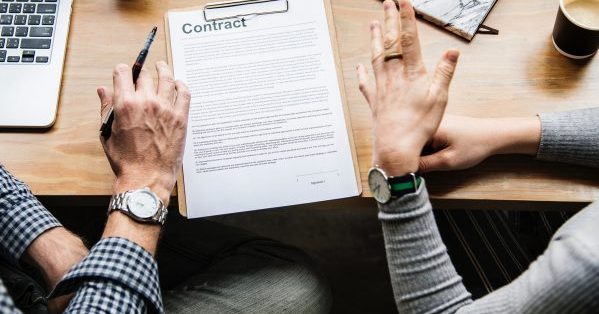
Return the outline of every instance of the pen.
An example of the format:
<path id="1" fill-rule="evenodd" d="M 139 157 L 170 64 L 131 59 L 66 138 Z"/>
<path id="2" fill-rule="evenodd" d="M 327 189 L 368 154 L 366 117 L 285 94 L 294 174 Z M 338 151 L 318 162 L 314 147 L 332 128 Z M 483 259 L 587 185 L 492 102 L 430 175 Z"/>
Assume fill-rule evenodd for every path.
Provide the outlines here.
<path id="1" fill-rule="evenodd" d="M 138 78 L 149 52 L 150 47 L 154 40 L 157 32 L 157 27 L 155 26 L 152 30 L 148 36 L 146 41 L 135 62 L 132 68 L 133 83 L 136 84 Z M 102 123 L 100 130 L 102 137 L 108 139 L 111 135 L 112 124 L 114 119 L 114 115 L 113 108 L 110 108 L 108 114 Z"/>

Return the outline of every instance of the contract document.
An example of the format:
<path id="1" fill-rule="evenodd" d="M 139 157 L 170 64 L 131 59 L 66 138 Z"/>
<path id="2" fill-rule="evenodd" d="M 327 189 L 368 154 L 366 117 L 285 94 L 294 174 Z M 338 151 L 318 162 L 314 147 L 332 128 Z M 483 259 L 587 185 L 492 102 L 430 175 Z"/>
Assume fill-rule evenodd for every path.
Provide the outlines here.
<path id="1" fill-rule="evenodd" d="M 202 9 L 183 11 L 172 11 L 167 14 L 170 42 L 170 56 L 176 78 L 189 85 L 192 96 L 183 166 L 183 182 L 179 181 L 179 198 L 186 208 L 188 219 L 357 196 L 360 192 L 357 175 L 357 164 L 339 81 L 327 16 L 326 4 L 321 0 L 289 0 L 288 12 L 274 14 L 239 16 L 226 19 L 207 21 Z"/>

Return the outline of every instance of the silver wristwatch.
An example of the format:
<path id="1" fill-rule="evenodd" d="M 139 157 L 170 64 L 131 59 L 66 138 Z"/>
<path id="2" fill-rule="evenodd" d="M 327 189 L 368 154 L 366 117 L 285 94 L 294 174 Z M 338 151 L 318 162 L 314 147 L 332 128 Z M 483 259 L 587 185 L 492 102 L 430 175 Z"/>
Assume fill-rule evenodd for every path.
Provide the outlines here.
<path id="1" fill-rule="evenodd" d="M 144 223 L 158 223 L 164 226 L 168 212 L 167 208 L 156 194 L 146 187 L 146 188 L 135 190 L 131 190 L 126 192 L 113 195 L 109 204 L 108 214 L 118 210 L 124 213 L 135 220 Z"/>

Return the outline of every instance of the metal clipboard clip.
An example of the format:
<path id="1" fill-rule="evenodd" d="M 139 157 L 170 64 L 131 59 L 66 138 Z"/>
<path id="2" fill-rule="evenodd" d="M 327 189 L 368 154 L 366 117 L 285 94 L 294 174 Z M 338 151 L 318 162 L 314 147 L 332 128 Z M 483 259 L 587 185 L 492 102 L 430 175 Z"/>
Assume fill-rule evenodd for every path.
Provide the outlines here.
<path id="1" fill-rule="evenodd" d="M 263 15 L 279 13 L 285 13 L 289 11 L 289 5 L 288 0 L 237 0 L 239 1 L 218 2 L 206 4 L 203 11 L 205 20 L 208 21 L 213 21 L 236 18 L 251 16 Z"/>

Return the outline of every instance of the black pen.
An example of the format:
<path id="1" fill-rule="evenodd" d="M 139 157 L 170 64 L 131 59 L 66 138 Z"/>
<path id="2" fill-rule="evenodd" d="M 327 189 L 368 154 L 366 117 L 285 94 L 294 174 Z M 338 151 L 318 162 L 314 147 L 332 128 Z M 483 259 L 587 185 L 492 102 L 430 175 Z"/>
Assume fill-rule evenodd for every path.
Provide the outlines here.
<path id="1" fill-rule="evenodd" d="M 148 36 L 146 41 L 135 62 L 132 68 L 133 83 L 136 84 L 138 78 L 142 69 L 149 52 L 150 47 L 154 40 L 157 32 L 157 27 L 155 26 L 152 30 Z M 108 139 L 111 135 L 112 124 L 114 119 L 114 115 L 113 108 L 110 108 L 108 114 L 102 124 L 100 131 L 103 138 Z"/>

